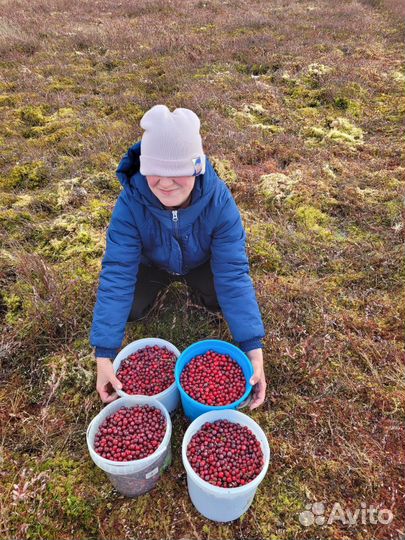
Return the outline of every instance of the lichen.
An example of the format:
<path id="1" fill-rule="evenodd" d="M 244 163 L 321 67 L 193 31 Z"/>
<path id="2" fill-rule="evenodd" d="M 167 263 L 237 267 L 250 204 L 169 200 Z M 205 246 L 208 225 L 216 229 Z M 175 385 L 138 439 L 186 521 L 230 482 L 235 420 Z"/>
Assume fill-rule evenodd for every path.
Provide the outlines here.
<path id="1" fill-rule="evenodd" d="M 245 104 L 242 108 L 242 112 L 232 108 L 233 107 L 228 108 L 228 114 L 236 119 L 242 128 L 247 122 L 254 126 L 271 133 L 276 133 L 284 131 L 283 127 L 279 125 L 280 119 L 274 116 L 259 103 L 253 103 L 249 104 Z"/>
<path id="2" fill-rule="evenodd" d="M 396 82 L 403 83 L 405 82 L 405 73 L 401 71 L 393 71 L 391 75 L 392 77 Z"/>
<path id="3" fill-rule="evenodd" d="M 292 195 L 294 188 L 300 181 L 302 177 L 302 170 L 297 170 L 288 175 L 281 173 L 273 173 L 261 176 L 260 181 L 259 188 L 266 201 L 270 203 L 274 202 L 279 203 L 288 198 Z"/>
<path id="4" fill-rule="evenodd" d="M 311 63 L 307 68 L 307 75 L 312 78 L 317 78 L 321 76 L 331 72 L 332 68 L 326 65 L 325 65 L 318 63 Z"/>
<path id="5" fill-rule="evenodd" d="M 345 118 L 340 117 L 333 120 L 330 124 L 330 129 L 327 134 L 326 137 L 336 141 L 345 143 L 350 146 L 354 146 L 363 144 L 363 130 L 357 127 L 351 123 Z"/>
<path id="6" fill-rule="evenodd" d="M 358 146 L 363 144 L 363 130 L 357 127 L 346 119 L 347 118 L 340 117 L 328 121 L 326 127 L 312 126 L 303 129 L 302 133 L 304 137 L 313 143 L 326 143 L 328 139 L 347 145 L 349 148 L 354 149 Z"/>

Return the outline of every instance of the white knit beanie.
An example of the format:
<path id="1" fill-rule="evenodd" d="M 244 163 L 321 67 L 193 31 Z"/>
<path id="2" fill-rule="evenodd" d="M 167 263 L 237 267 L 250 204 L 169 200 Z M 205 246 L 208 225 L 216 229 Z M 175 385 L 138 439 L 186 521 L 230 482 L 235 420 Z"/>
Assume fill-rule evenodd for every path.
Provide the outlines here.
<path id="1" fill-rule="evenodd" d="M 171 113 L 167 106 L 158 104 L 154 106 L 144 114 L 140 122 L 141 127 L 145 130 L 141 140 L 140 171 L 142 175 L 165 176 L 196 176 L 205 172 L 205 156 L 203 151 L 201 137 L 199 132 L 200 126 L 200 120 L 194 112 L 185 108 L 177 108 Z"/>

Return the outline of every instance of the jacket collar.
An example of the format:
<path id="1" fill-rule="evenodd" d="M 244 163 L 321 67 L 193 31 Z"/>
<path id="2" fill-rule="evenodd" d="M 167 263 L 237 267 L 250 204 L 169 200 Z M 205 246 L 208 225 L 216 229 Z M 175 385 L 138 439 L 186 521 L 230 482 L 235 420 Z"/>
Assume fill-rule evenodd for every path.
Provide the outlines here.
<path id="1" fill-rule="evenodd" d="M 167 227 L 172 227 L 172 219 L 173 215 L 171 210 L 167 210 L 152 192 L 149 187 L 145 176 L 140 173 L 140 167 L 141 143 L 140 141 L 131 147 L 120 163 L 117 170 L 117 177 L 125 189 L 130 190 L 135 199 L 140 203 L 147 207 L 149 211 Z M 179 228 L 194 222 L 212 197 L 219 179 L 208 158 L 206 158 L 206 169 L 204 174 L 197 176 L 192 193 L 192 197 L 190 205 L 186 208 L 177 210 L 179 218 Z"/>

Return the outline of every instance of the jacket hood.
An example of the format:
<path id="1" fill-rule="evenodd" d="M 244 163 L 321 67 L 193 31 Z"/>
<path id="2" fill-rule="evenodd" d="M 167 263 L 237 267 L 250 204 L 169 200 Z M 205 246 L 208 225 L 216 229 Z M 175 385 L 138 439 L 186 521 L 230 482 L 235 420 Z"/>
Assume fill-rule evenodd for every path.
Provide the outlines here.
<path id="1" fill-rule="evenodd" d="M 141 140 L 131 147 L 122 159 L 116 171 L 117 176 L 124 189 L 129 190 L 133 196 L 137 201 L 145 206 L 164 224 L 168 227 L 172 227 L 172 211 L 165 208 L 149 187 L 145 176 L 140 173 Z M 218 177 L 210 161 L 206 157 L 206 166 L 205 173 L 196 177 L 195 184 L 192 193 L 191 203 L 187 208 L 179 210 L 181 213 L 181 225 L 193 223 L 213 195 L 220 179 Z"/>

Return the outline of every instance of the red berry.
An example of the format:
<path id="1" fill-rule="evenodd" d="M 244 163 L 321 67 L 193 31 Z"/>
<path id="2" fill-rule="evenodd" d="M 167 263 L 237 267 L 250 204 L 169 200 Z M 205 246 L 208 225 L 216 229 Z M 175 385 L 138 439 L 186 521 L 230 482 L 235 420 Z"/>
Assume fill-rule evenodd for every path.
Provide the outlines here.
<path id="1" fill-rule="evenodd" d="M 223 487 L 237 487 L 251 482 L 262 470 L 264 463 L 264 457 L 260 443 L 249 428 L 226 420 L 218 420 L 211 423 L 207 421 L 191 439 L 187 448 L 187 457 L 193 469 L 200 477 L 212 484 Z M 205 460 L 197 457 L 207 452 L 208 466 Z M 208 474 L 210 479 L 205 479 Z"/>
<path id="2" fill-rule="evenodd" d="M 241 368 L 237 362 L 228 355 L 221 355 L 213 351 L 208 351 L 207 353 L 194 357 L 185 367 L 180 376 L 180 381 L 183 388 L 188 395 L 201 403 L 211 406 L 221 406 L 230 404 L 240 399 L 246 391 L 246 381 Z"/>
<path id="3" fill-rule="evenodd" d="M 94 445 L 94 450 L 102 457 L 115 461 L 129 461 L 135 459 L 141 459 L 155 452 L 162 441 L 166 432 L 166 421 L 164 415 L 159 409 L 146 405 L 137 405 L 131 408 L 123 407 L 115 413 L 104 420 L 100 426 L 95 436 Z M 127 426 L 133 419 L 137 419 L 141 425 L 141 429 L 136 429 Z M 111 425 L 117 424 L 118 427 L 111 429 Z"/>
<path id="4" fill-rule="evenodd" d="M 177 358 L 176 355 L 165 347 L 152 346 L 148 346 L 135 352 L 122 361 L 116 375 L 123 385 L 123 391 L 131 395 L 135 394 L 148 395 L 152 396 L 161 393 L 174 383 L 174 369 Z"/>

